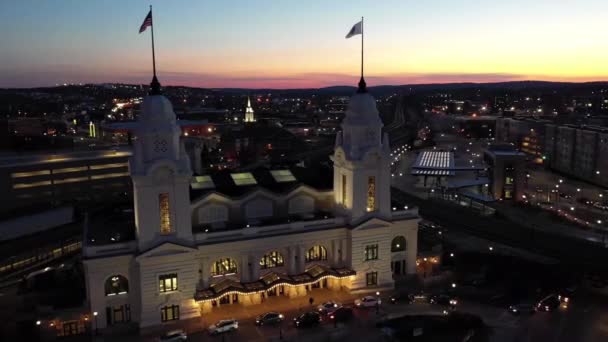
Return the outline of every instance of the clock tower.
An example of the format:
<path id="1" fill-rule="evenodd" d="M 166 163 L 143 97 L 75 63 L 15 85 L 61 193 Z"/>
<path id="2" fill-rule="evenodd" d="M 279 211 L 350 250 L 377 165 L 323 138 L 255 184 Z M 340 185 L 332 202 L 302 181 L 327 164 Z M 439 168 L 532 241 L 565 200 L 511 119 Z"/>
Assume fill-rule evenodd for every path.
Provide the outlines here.
<path id="1" fill-rule="evenodd" d="M 356 94 L 351 97 L 346 113 L 341 125 L 343 130 L 337 134 L 334 153 L 332 159 L 334 163 L 334 196 L 336 207 L 350 218 L 352 224 L 369 217 L 390 217 L 390 149 L 388 135 L 382 133 L 383 125 L 378 112 L 375 99 L 368 93 L 363 85 Z"/>

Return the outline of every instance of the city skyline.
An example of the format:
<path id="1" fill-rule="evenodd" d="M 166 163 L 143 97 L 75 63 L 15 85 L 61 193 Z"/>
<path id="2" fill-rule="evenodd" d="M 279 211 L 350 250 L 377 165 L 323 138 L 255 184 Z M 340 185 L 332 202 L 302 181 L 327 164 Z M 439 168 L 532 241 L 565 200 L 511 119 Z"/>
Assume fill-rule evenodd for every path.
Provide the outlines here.
<path id="1" fill-rule="evenodd" d="M 268 1 L 255 2 L 235 1 L 218 3 L 187 1 L 166 3 L 153 0 L 158 75 L 162 84 L 220 88 L 313 88 L 338 85 L 355 85 L 359 75 L 359 37 L 345 41 L 344 36 L 363 14 L 366 19 L 366 78 L 368 85 L 535 80 L 582 82 L 608 80 L 607 49 L 601 45 L 602 35 L 608 28 L 601 15 L 608 8 L 608 4 L 589 0 L 571 6 L 565 1 L 537 1 L 531 5 L 521 1 L 482 7 L 473 2 L 433 1 L 424 4 L 392 1 L 374 5 L 368 1 L 351 4 L 344 2 L 324 3 L 320 1 L 303 4 L 293 1 L 277 3 Z M 25 1 L 9 5 L 0 4 L 0 26 L 6 39 L 0 52 L 0 88 L 47 86 L 64 83 L 148 83 L 152 74 L 149 31 L 138 35 L 137 30 L 148 10 L 149 2 L 139 1 L 128 2 L 80 3 L 61 1 L 51 3 Z"/>

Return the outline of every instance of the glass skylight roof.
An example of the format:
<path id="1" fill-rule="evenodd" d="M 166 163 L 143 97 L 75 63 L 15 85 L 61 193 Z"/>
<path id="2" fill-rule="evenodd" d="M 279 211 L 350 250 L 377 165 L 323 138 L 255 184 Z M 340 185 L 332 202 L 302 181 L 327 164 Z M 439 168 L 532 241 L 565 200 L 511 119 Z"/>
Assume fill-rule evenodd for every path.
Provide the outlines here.
<path id="1" fill-rule="evenodd" d="M 270 172 L 274 179 L 277 183 L 282 183 L 296 181 L 296 179 L 293 175 L 290 170 L 284 169 L 286 170 L 274 170 L 270 171 Z"/>
<path id="2" fill-rule="evenodd" d="M 198 189 L 198 190 L 202 189 L 206 189 L 215 188 L 215 184 L 210 176 L 195 176 L 191 181 L 191 185 L 192 189 Z"/>
<path id="3" fill-rule="evenodd" d="M 258 183 L 251 173 L 247 172 L 248 173 L 235 173 L 231 174 L 231 176 L 234 182 L 237 186 L 254 185 Z"/>

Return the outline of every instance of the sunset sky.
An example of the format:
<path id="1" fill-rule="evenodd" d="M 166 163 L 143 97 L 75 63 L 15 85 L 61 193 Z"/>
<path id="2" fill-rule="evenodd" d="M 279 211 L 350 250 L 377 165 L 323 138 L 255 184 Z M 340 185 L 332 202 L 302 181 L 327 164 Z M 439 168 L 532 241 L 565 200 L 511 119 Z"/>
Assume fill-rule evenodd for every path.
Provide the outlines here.
<path id="1" fill-rule="evenodd" d="M 351 26 L 365 15 L 366 78 L 369 85 L 392 84 L 507 81 L 524 79 L 576 81 L 608 80 L 608 0 L 521 0 L 499 1 L 397 0 L 355 1 L 330 0 L 170 1 L 109 0 L 99 1 L 54 0 L 50 1 L 2 0 L 0 8 L 0 87 L 24 87 L 53 85 L 59 83 L 97 83 L 106 82 L 149 83 L 151 75 L 150 30 L 138 35 L 139 27 L 148 11 L 149 4 L 153 4 L 158 76 L 163 85 L 182 85 L 208 87 L 289 88 L 355 85 L 358 80 L 360 57 L 360 36 L 344 39 Z"/>

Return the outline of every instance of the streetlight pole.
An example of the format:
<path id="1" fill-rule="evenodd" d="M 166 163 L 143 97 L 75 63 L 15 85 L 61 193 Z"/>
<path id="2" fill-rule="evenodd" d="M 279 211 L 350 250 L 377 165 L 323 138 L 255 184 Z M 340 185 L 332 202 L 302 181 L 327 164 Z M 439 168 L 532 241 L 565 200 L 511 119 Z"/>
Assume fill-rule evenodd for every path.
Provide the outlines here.
<path id="1" fill-rule="evenodd" d="M 93 312 L 95 324 L 95 331 L 94 329 L 95 335 L 98 335 L 98 320 L 97 322 L 98 312 L 96 311 L 94 312 Z"/>

